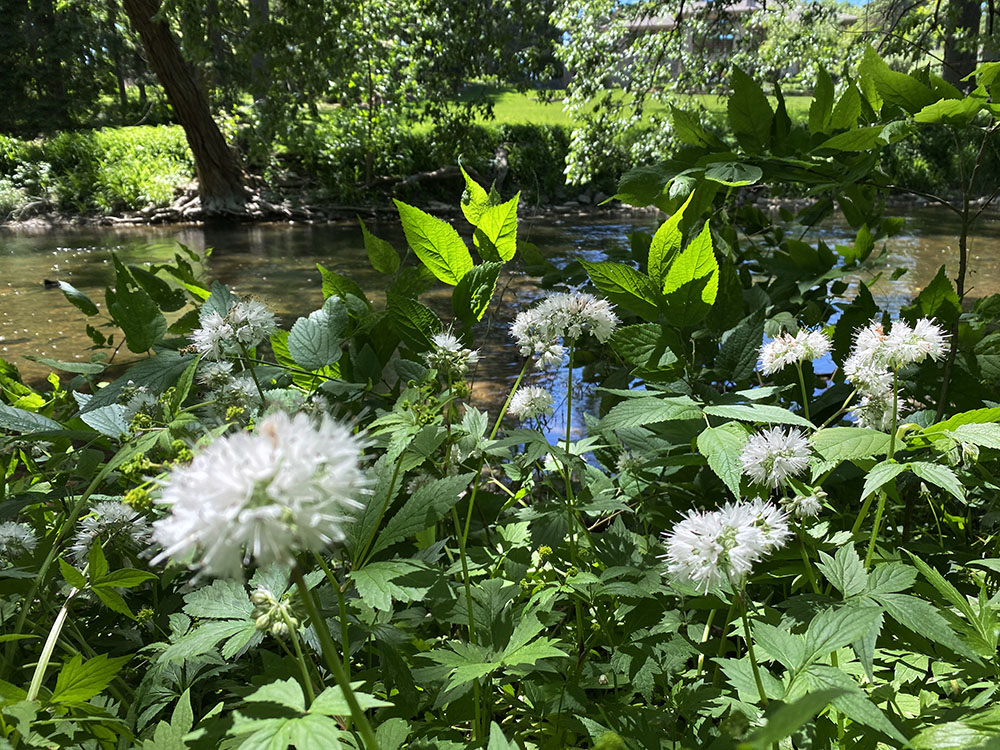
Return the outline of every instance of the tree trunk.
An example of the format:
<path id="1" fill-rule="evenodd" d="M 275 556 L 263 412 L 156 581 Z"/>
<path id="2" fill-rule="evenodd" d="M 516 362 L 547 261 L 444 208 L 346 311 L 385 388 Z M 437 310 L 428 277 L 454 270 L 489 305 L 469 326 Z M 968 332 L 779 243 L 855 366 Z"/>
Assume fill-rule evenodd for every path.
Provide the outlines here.
<path id="1" fill-rule="evenodd" d="M 251 90 L 255 102 L 262 101 L 269 83 L 265 55 L 263 51 L 264 46 L 265 28 L 270 22 L 270 13 L 269 0 L 250 0 L 249 9 L 249 25 L 253 52 L 250 59 L 251 75 Z"/>
<path id="2" fill-rule="evenodd" d="M 949 17 L 944 46 L 944 63 L 942 75 L 945 81 L 965 91 L 969 91 L 975 86 L 974 81 L 964 81 L 960 80 L 974 71 L 978 64 L 979 33 L 981 18 L 981 5 L 979 0 L 959 0 L 954 8 L 949 8 L 949 13 L 954 15 Z"/>
<path id="3" fill-rule="evenodd" d="M 184 129 L 188 143 L 195 160 L 202 210 L 208 216 L 230 216 L 244 213 L 247 196 L 242 171 L 235 155 L 228 146 L 212 116 L 207 96 L 190 67 L 185 62 L 166 21 L 153 19 L 160 9 L 159 0 L 124 0 L 124 8 L 133 26 L 139 34 L 149 62 L 162 86 L 178 120 Z"/>

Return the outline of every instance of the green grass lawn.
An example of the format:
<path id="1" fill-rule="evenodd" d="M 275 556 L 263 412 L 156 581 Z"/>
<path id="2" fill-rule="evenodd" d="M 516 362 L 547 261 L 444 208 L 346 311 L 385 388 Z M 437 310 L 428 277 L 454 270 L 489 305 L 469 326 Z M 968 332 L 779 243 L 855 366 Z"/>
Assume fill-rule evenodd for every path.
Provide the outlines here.
<path id="1" fill-rule="evenodd" d="M 571 117 L 564 111 L 562 99 L 557 91 L 553 100 L 548 102 L 540 100 L 536 92 L 518 92 L 510 87 L 476 87 L 461 98 L 471 98 L 472 95 L 484 93 L 491 99 L 494 107 L 494 121 L 498 123 L 521 124 L 538 124 L 568 126 L 572 125 Z M 708 94 L 689 95 L 688 99 L 694 107 L 703 107 L 713 114 L 724 114 L 726 109 L 726 97 Z M 799 121 L 807 119 L 811 96 L 785 96 L 786 107 L 792 120 Z M 658 103 L 647 106 L 646 111 L 650 113 L 663 113 L 667 107 Z M 776 101 L 772 98 L 772 106 Z"/>

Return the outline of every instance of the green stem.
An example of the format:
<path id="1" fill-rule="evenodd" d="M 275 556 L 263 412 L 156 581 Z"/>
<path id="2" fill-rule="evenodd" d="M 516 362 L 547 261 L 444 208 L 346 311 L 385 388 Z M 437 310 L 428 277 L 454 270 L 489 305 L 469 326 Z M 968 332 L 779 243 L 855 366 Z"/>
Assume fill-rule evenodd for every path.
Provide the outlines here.
<path id="1" fill-rule="evenodd" d="M 895 453 L 896 435 L 898 427 L 898 374 L 894 368 L 893 373 L 893 403 L 891 419 L 891 427 L 889 437 L 889 446 L 887 456 L 887 461 L 895 463 Z M 880 491 L 878 504 L 864 564 L 866 572 L 870 567 L 886 503 L 886 493 Z"/>
<path id="2" fill-rule="evenodd" d="M 246 347 L 243 343 L 238 341 L 241 350 L 243 354 L 245 368 L 248 370 L 255 385 L 260 398 L 260 405 L 258 411 L 258 416 L 263 413 L 265 406 L 265 396 L 261 385 L 258 379 L 254 368 L 250 361 L 249 353 Z"/>
<path id="3" fill-rule="evenodd" d="M 818 595 L 822 593 L 813 572 L 811 563 L 800 528 L 796 527 L 796 535 L 799 542 L 799 547 L 801 556 L 808 580 L 814 593 Z"/>
<path id="4" fill-rule="evenodd" d="M 717 607 L 710 610 L 700 643 L 702 647 L 707 643 L 713 622 L 718 611 Z M 697 665 L 697 676 L 700 676 L 703 670 L 705 658 L 704 652 L 699 654 Z"/>
<path id="5" fill-rule="evenodd" d="M 332 639 L 330 633 L 304 578 L 300 567 L 295 566 L 292 575 L 310 620 L 319 639 L 325 662 L 341 689 L 351 712 L 352 717 L 361 735 L 367 750 L 378 750 L 379 747 L 373 730 L 358 702 L 350 683 L 348 674 L 343 665 L 337 652 L 337 648 Z"/>
<path id="6" fill-rule="evenodd" d="M 503 418 L 506 414 L 511 400 L 522 380 L 530 364 L 530 359 L 527 359 L 517 377 L 513 386 L 509 391 L 505 401 L 498 415 L 490 434 L 489 439 L 493 440 L 498 432 Z"/>
<path id="7" fill-rule="evenodd" d="M 390 504 L 391 504 L 401 468 L 405 450 L 402 450 L 396 461 L 387 494 L 386 498 L 380 511 L 379 517 L 369 537 L 363 546 L 359 548 L 359 553 L 354 560 L 354 568 L 359 568 L 362 561 L 367 562 L 366 556 L 373 543 Z"/>
<path id="8" fill-rule="evenodd" d="M 864 563 L 864 568 L 867 573 L 872 561 L 878 533 L 879 532 L 886 501 L 886 493 L 878 492 L 879 500 L 873 525 L 870 537 L 869 544 Z"/>
<path id="9" fill-rule="evenodd" d="M 26 701 L 35 701 L 38 696 L 44 677 L 47 668 L 69 613 L 69 605 L 79 592 L 77 588 L 73 588 L 58 613 L 51 628 L 36 666 L 26 697 Z"/>
<path id="10" fill-rule="evenodd" d="M 805 417 L 807 420 L 811 421 L 809 405 L 802 367 L 802 363 L 797 361 L 796 364 L 796 368 L 798 375 L 798 379 L 801 391 L 803 408 Z"/>
<path id="11" fill-rule="evenodd" d="M 278 609 L 289 633 L 289 639 L 292 645 L 294 653 L 300 669 L 302 685 L 305 691 L 307 700 L 307 707 L 312 705 L 315 699 L 315 695 L 308 667 L 303 653 L 300 644 L 297 632 L 298 625 L 291 620 L 284 606 L 279 605 Z"/>
<path id="12" fill-rule="evenodd" d="M 763 708 L 767 708 L 768 700 L 762 684 L 758 663 L 754 652 L 752 635 L 749 620 L 747 614 L 747 608 L 744 589 L 740 594 L 741 604 L 742 602 L 741 615 L 744 628 L 744 634 L 750 659 L 753 674 Z"/>

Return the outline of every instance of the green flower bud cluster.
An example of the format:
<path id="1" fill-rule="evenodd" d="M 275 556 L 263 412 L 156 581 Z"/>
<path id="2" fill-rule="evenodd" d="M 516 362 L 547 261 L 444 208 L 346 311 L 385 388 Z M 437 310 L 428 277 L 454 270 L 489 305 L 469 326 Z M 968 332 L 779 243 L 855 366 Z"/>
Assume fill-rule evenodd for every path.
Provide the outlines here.
<path id="1" fill-rule="evenodd" d="M 286 638 L 289 634 L 289 626 L 297 628 L 299 624 L 298 618 L 292 613 L 289 604 L 280 602 L 268 589 L 260 588 L 251 595 L 251 601 L 254 605 L 251 615 L 254 619 L 256 629 L 260 632 L 269 632 L 274 638 Z"/>

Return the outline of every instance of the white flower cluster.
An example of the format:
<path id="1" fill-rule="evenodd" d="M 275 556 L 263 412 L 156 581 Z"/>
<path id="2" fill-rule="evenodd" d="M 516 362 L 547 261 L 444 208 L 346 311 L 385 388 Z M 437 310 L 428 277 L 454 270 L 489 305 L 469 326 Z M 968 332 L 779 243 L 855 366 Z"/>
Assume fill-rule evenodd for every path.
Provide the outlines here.
<path id="1" fill-rule="evenodd" d="M 546 389 L 536 386 L 526 386 L 518 389 L 511 398 L 508 408 L 508 413 L 523 420 L 526 420 L 553 413 L 553 397 Z"/>
<path id="2" fill-rule="evenodd" d="M 782 505 L 789 513 L 799 519 L 818 517 L 828 494 L 821 490 L 815 490 L 807 495 L 797 494 L 790 500 L 782 499 Z"/>
<path id="3" fill-rule="evenodd" d="M 778 336 L 763 346 L 760 351 L 760 358 L 761 368 L 764 374 L 769 376 L 781 370 L 789 364 L 796 364 L 817 359 L 829 353 L 832 343 L 828 336 L 821 330 L 810 330 L 800 329 L 794 336 L 786 332 Z"/>
<path id="4" fill-rule="evenodd" d="M 745 445 L 740 457 L 743 473 L 756 483 L 776 488 L 784 484 L 787 478 L 803 472 L 809 467 L 811 451 L 807 437 L 803 431 L 791 428 L 786 431 L 779 427 L 773 427 L 762 431 L 750 437 Z"/>
<path id="5" fill-rule="evenodd" d="M 92 545 L 97 541 L 117 550 L 138 553 L 148 548 L 151 535 L 151 529 L 144 516 L 133 508 L 118 501 L 102 501 L 95 504 L 88 516 L 80 520 L 75 537 L 70 549 L 75 562 L 80 565 L 86 562 Z"/>
<path id="6" fill-rule="evenodd" d="M 729 503 L 714 511 L 690 511 L 665 537 L 667 552 L 665 556 L 670 573 L 704 591 L 726 583 L 737 584 L 750 573 L 753 565 L 775 549 L 782 547 L 790 534 L 786 513 L 772 503 L 757 500 L 747 503 Z"/>
<path id="7" fill-rule="evenodd" d="M 907 365 L 919 363 L 928 357 L 936 361 L 946 353 L 947 336 L 941 328 L 928 319 L 922 317 L 912 327 L 904 321 L 896 319 L 887 335 L 881 323 L 874 321 L 855 332 L 853 349 L 843 365 L 845 375 L 862 396 L 852 412 L 861 426 L 884 430 L 891 427 L 893 403 L 893 372 Z"/>
<path id="8" fill-rule="evenodd" d="M 538 355 L 537 368 L 542 368 L 561 363 L 565 349 L 559 339 L 573 343 L 583 335 L 589 333 L 602 343 L 608 340 L 619 322 L 609 301 L 584 293 L 562 293 L 547 297 L 534 307 L 518 314 L 509 330 L 523 356 Z"/>
<path id="9" fill-rule="evenodd" d="M 251 299 L 243 299 L 232 304 L 224 316 L 215 310 L 207 311 L 203 308 L 200 317 L 200 328 L 194 331 L 191 337 L 196 350 L 204 357 L 210 359 L 218 359 L 241 353 L 241 347 L 252 348 L 271 335 L 275 330 L 277 325 L 275 317 L 261 302 Z"/>
<path id="10" fill-rule="evenodd" d="M 367 492 L 365 478 L 359 464 L 363 443 L 345 426 L 325 416 L 318 423 L 305 414 L 291 416 L 278 411 L 260 420 L 255 433 L 243 432 L 218 439 L 186 465 L 174 469 L 165 480 L 158 503 L 171 509 L 169 516 L 154 523 L 154 539 L 163 549 L 154 562 L 170 557 L 217 576 L 239 577 L 242 566 L 250 562 L 292 564 L 298 551 L 319 551 L 345 537 L 342 528 Z"/>
<path id="11" fill-rule="evenodd" d="M 464 377 L 468 371 L 478 363 L 479 359 L 478 352 L 464 348 L 459 340 L 451 332 L 437 333 L 432 338 L 433 348 L 424 354 L 424 359 L 426 364 L 442 373 L 458 378 Z"/>
<path id="12" fill-rule="evenodd" d="M 37 545 L 37 537 L 31 528 L 26 524 L 14 521 L 0 522 L 0 561 L 14 562 L 20 558 L 31 553 Z"/>

